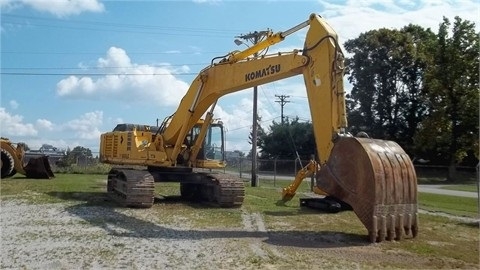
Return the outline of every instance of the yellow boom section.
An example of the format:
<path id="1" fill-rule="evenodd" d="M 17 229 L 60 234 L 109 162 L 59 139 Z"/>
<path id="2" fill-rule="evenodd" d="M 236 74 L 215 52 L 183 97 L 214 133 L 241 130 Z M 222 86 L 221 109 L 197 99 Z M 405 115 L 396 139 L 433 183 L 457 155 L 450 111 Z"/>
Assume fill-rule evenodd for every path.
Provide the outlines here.
<path id="1" fill-rule="evenodd" d="M 169 125 L 162 133 L 165 144 L 174 146 L 169 160 L 175 160 L 181 149 L 181 143 L 186 134 L 208 109 L 213 104 L 222 96 L 234 92 L 297 75 L 303 74 L 306 86 L 312 118 L 316 117 L 313 123 L 316 142 L 321 164 L 325 163 L 333 146 L 332 138 L 344 130 L 347 124 L 345 112 L 345 106 L 343 86 L 343 57 L 336 41 L 338 36 L 329 25 L 318 15 L 312 14 L 308 21 L 300 24 L 289 30 L 271 36 L 257 45 L 242 52 L 236 53 L 226 60 L 205 69 L 196 77 L 182 100 Z M 262 58 L 244 59 L 257 51 L 262 50 L 265 46 L 280 42 L 284 37 L 306 26 L 309 26 L 302 55 L 295 51 L 287 54 L 266 56 Z M 327 127 L 328 132 L 324 132 Z"/>
<path id="2" fill-rule="evenodd" d="M 300 74 L 307 63 L 309 58 L 295 53 L 291 53 L 283 55 L 256 59 L 240 62 L 233 64 L 224 63 L 216 65 L 206 69 L 199 74 L 182 100 L 169 125 L 162 134 L 166 145 L 175 145 L 171 158 L 176 157 L 180 150 L 180 143 L 177 142 L 183 140 L 185 135 L 209 108 L 213 104 L 222 96 L 231 93 L 248 88 Z"/>

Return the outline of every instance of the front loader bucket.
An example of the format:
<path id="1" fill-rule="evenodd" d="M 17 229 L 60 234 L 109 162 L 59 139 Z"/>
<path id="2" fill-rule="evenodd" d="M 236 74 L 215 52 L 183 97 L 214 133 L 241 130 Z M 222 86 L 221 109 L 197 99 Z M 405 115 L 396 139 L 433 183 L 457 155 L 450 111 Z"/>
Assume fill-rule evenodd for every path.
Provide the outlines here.
<path id="1" fill-rule="evenodd" d="M 418 230 L 417 193 L 417 179 L 413 165 L 409 157 L 396 142 L 365 138 L 342 137 L 336 141 L 328 161 L 317 174 L 317 186 L 329 194 L 349 204 L 368 231 L 370 242 L 398 239 L 399 240 L 406 236 L 416 237 Z"/>
<path id="2" fill-rule="evenodd" d="M 31 158 L 27 164 L 24 168 L 25 172 L 27 178 L 42 179 L 49 179 L 54 177 L 54 175 L 51 169 L 51 167 L 47 156 L 40 156 L 42 157 Z"/>

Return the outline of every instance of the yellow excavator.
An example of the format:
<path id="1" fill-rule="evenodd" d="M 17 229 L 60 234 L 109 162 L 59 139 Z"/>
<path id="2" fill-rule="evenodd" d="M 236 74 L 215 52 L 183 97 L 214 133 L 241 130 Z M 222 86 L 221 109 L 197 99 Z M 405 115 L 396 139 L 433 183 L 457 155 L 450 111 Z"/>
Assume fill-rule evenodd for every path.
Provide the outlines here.
<path id="1" fill-rule="evenodd" d="M 112 131 L 101 135 L 100 158 L 102 162 L 116 165 L 108 175 L 107 187 L 108 195 L 123 205 L 137 207 L 151 207 L 154 200 L 154 182 L 174 181 L 180 183 L 181 196 L 193 200 L 203 200 L 224 207 L 239 207 L 243 203 L 245 191 L 243 181 L 230 175 L 203 170 L 225 167 L 223 128 L 222 122 L 213 120 L 213 112 L 218 99 L 224 95 L 263 84 L 302 74 L 306 88 L 317 150 L 318 161 L 313 161 L 299 172 L 294 182 L 283 190 L 283 200 L 288 200 L 293 197 L 299 184 L 305 176 L 316 173 L 316 192 L 326 194 L 350 206 L 367 229 L 371 242 L 403 238 L 407 236 L 416 237 L 418 230 L 417 195 L 417 180 L 412 162 L 402 148 L 394 142 L 375 139 L 354 137 L 346 132 L 347 125 L 343 83 L 344 67 L 344 57 L 339 45 L 337 34 L 320 15 L 311 14 L 308 20 L 286 31 L 270 34 L 263 40 L 242 51 L 235 51 L 213 59 L 211 64 L 202 70 L 194 80 L 174 113 L 165 119 L 160 127 L 130 124 L 120 124 Z M 267 48 L 282 41 L 289 35 L 308 26 L 303 48 L 291 52 L 259 55 Z"/>
<path id="2" fill-rule="evenodd" d="M 24 159 L 25 157 L 25 152 L 23 148 L 20 144 L 16 144 L 12 143 L 9 139 L 1 137 L 0 141 L 1 161 L 1 178 L 3 179 L 11 177 L 17 173 L 25 175 L 27 178 L 40 179 L 49 179 L 54 177 L 49 161 L 47 156 L 43 155 L 43 156 L 31 158 L 26 163 Z"/>

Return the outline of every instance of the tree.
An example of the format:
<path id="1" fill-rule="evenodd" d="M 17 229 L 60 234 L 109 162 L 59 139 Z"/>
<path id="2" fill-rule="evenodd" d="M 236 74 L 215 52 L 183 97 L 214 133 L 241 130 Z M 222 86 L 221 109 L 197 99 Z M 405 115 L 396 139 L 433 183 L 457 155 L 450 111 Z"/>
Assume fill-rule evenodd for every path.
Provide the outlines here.
<path id="1" fill-rule="evenodd" d="M 449 165 L 448 181 L 454 181 L 456 168 L 460 161 L 468 155 L 473 155 L 473 148 L 478 145 L 479 123 L 479 92 L 479 35 L 475 30 L 475 24 L 456 16 L 453 24 L 451 36 L 449 35 L 450 21 L 445 17 L 440 25 L 437 37 L 437 41 L 432 48 L 434 62 L 427 70 L 425 94 L 429 101 L 428 113 L 415 137 L 417 148 L 426 153 L 434 153 L 439 161 L 445 162 Z"/>
<path id="2" fill-rule="evenodd" d="M 273 121 L 270 127 L 270 132 L 263 135 L 261 141 L 261 158 L 270 159 L 280 158 L 281 159 L 297 159 L 296 151 L 301 159 L 310 159 L 311 155 L 315 154 L 316 148 L 315 140 L 313 134 L 313 128 L 311 122 L 299 122 L 298 117 L 292 120 L 287 118 L 283 124 Z"/>
<path id="3" fill-rule="evenodd" d="M 415 25 L 408 25 L 400 30 L 380 29 L 363 33 L 356 39 L 348 40 L 345 44 L 346 52 L 353 53 L 352 57 L 346 59 L 347 72 L 349 81 L 353 84 L 351 94 L 346 96 L 346 102 L 351 132 L 355 134 L 360 131 L 365 131 L 373 137 L 394 140 L 405 146 L 413 145 L 412 137 L 425 112 L 425 106 L 419 98 L 423 85 L 425 69 L 429 60 L 426 50 L 434 38 L 434 34 L 428 29 L 424 29 Z"/>
<path id="4" fill-rule="evenodd" d="M 235 150 L 232 152 L 236 153 L 239 157 L 245 157 L 245 153 L 239 150 Z"/>
<path id="5" fill-rule="evenodd" d="M 63 166 L 69 166 L 77 163 L 78 158 L 93 158 L 92 152 L 89 148 L 85 148 L 81 146 L 76 146 L 73 150 L 67 149 L 66 157 L 63 161 Z"/>

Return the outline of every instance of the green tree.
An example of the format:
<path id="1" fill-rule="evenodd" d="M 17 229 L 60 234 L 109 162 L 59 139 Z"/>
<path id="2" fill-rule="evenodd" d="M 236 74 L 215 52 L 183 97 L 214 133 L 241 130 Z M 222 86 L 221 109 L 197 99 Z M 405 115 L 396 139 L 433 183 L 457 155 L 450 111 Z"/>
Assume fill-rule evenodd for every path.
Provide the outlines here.
<path id="1" fill-rule="evenodd" d="M 463 20 L 457 16 L 453 23 L 453 27 L 448 19 L 444 17 L 443 21 L 440 25 L 437 37 L 437 41 L 432 50 L 434 62 L 429 66 L 425 83 L 425 95 L 428 99 L 429 103 L 428 113 L 421 125 L 415 139 L 417 148 L 425 153 L 435 154 L 436 159 L 449 165 L 448 181 L 455 181 L 456 166 L 468 155 L 473 155 L 475 144 L 478 148 L 479 119 L 479 35 L 475 30 L 475 24 L 467 20 Z"/>
<path id="2" fill-rule="evenodd" d="M 78 159 L 81 158 L 93 158 L 92 151 L 88 148 L 87 148 L 80 146 L 76 146 L 73 150 L 67 149 L 66 156 L 64 160 L 62 165 L 65 166 L 69 166 L 73 164 L 76 164 Z"/>
<path id="3" fill-rule="evenodd" d="M 354 55 L 346 59 L 347 72 L 348 78 L 353 86 L 351 94 L 347 96 L 347 105 L 350 130 L 353 134 L 363 130 L 373 137 L 394 140 L 405 146 L 409 146 L 413 144 L 412 138 L 419 123 L 425 112 L 425 106 L 419 98 L 423 86 L 424 72 L 429 60 L 427 52 L 427 44 L 431 43 L 435 36 L 429 29 L 425 29 L 415 25 L 408 25 L 400 30 L 382 29 L 362 33 L 359 37 L 345 42 L 345 49 Z"/>
<path id="4" fill-rule="evenodd" d="M 312 154 L 315 154 L 316 148 L 313 132 L 313 128 L 311 122 L 299 122 L 298 117 L 292 120 L 287 118 L 283 124 L 273 121 L 270 127 L 270 131 L 262 136 L 260 148 L 261 148 L 261 158 L 270 159 L 278 158 L 281 159 L 293 159 L 297 158 L 297 152 L 301 159 L 309 160 Z"/>

